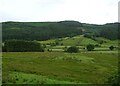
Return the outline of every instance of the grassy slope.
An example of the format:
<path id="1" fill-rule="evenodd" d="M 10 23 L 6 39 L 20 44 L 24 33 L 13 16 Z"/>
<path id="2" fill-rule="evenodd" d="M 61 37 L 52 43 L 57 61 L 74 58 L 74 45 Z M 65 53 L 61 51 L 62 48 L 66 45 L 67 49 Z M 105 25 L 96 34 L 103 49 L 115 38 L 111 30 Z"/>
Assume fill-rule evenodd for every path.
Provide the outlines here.
<path id="1" fill-rule="evenodd" d="M 84 37 L 81 35 L 82 36 L 77 36 L 70 38 L 68 37 L 64 38 L 63 37 L 61 41 L 58 42 L 63 43 L 64 46 L 72 46 L 81 45 L 94 44 L 99 44 L 97 42 L 89 38 Z M 51 40 L 41 41 L 42 44 L 52 43 L 56 41 L 54 40 L 58 40 L 57 39 L 53 39 Z"/>
<path id="2" fill-rule="evenodd" d="M 27 83 L 32 84 L 40 83 L 43 84 L 61 84 L 59 83 L 66 84 L 76 84 L 74 82 L 66 81 L 59 80 L 53 79 L 51 79 L 45 76 L 33 74 L 24 73 L 20 72 L 11 72 L 10 75 L 10 77 L 14 78 L 11 80 L 11 84 L 13 82 L 14 83 L 21 84 L 21 83 L 25 84 L 29 84 Z"/>
<path id="3" fill-rule="evenodd" d="M 79 45 L 86 46 L 88 44 L 97 44 L 97 42 L 91 39 L 81 36 L 78 36 L 71 38 L 63 40 L 64 41 L 60 41 L 65 45 L 74 46 L 78 45 L 79 47 Z"/>
<path id="4" fill-rule="evenodd" d="M 63 43 L 64 46 L 85 46 L 89 44 L 94 44 L 94 45 L 98 44 L 98 42 L 89 38 L 83 37 L 81 34 L 80 36 L 76 36 L 71 38 L 67 37 L 65 38 L 61 38 L 62 40 L 58 42 Z M 114 46 L 118 46 L 118 40 L 111 40 L 104 38 L 101 37 L 97 38 L 98 41 L 101 40 L 106 42 L 102 44 L 102 47 L 108 47 L 112 45 Z M 40 43 L 45 44 L 49 43 L 53 43 L 56 42 L 54 41 L 58 39 L 51 39 L 52 40 L 40 41 L 39 40 Z"/>
<path id="5" fill-rule="evenodd" d="M 111 40 L 104 38 L 101 37 L 97 38 L 97 40 L 101 40 L 106 42 L 101 45 L 107 47 L 114 45 L 112 46 L 118 46 L 118 40 Z"/>
<path id="6" fill-rule="evenodd" d="M 31 77 L 30 81 L 32 80 L 31 84 L 32 83 L 35 83 L 37 80 L 37 83 L 62 83 L 100 83 L 98 84 L 104 83 L 107 79 L 109 77 L 116 71 L 117 71 L 117 54 L 115 53 L 80 53 L 72 54 L 60 52 L 42 52 L 44 53 L 36 52 L 17 52 L 15 53 L 11 52 L 8 53 L 3 53 L 3 82 L 6 83 L 29 83 L 29 81 L 25 81 L 24 78 L 27 79 L 26 77 L 29 75 L 30 78 Z M 20 81 L 13 78 L 11 78 L 15 76 L 19 78 L 20 76 L 23 77 L 23 80 Z M 45 80 L 40 81 L 42 76 L 44 77 L 45 75 Z M 15 74 L 18 73 L 21 75 L 19 76 Z M 35 78 L 36 75 L 38 75 L 39 76 Z M 19 73 L 20 71 L 21 73 Z M 27 73 L 28 75 L 26 75 Z"/>

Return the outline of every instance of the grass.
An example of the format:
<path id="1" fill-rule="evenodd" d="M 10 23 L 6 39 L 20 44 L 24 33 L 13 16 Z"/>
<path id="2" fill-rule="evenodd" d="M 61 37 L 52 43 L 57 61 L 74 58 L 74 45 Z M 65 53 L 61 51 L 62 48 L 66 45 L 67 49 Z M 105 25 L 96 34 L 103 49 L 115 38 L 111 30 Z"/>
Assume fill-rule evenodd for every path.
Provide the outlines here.
<path id="1" fill-rule="evenodd" d="M 37 83 L 41 83 L 46 84 L 44 83 L 51 84 L 61 84 L 65 83 L 66 84 L 70 84 L 74 83 L 75 84 L 82 83 L 89 84 L 87 83 L 96 84 L 100 84 L 105 83 L 110 75 L 117 71 L 118 67 L 117 68 L 118 54 L 113 52 L 108 54 L 109 53 L 97 53 L 94 51 L 95 52 L 73 53 L 55 52 L 11 52 L 3 53 L 3 83 L 12 83 L 21 84 L 25 83 L 28 84 L 33 83 L 31 84 Z M 28 76 L 30 77 L 32 78 L 28 78 Z M 34 80 L 31 82 L 29 81 Z M 16 75 L 17 79 L 15 77 Z"/>
<path id="2" fill-rule="evenodd" d="M 72 38 L 68 37 L 64 38 L 60 38 L 59 41 L 60 40 L 62 40 L 58 42 L 61 43 L 63 43 L 63 46 L 85 46 L 89 44 L 95 44 L 93 45 L 100 44 L 97 42 L 101 41 L 104 41 L 102 45 L 101 43 L 101 47 L 105 48 L 106 47 L 114 46 L 118 47 L 118 40 L 110 40 L 105 38 L 99 37 L 96 39 L 96 41 L 92 39 L 84 37 L 81 35 L 73 37 Z M 53 43 L 56 41 L 54 40 L 58 40 L 59 39 L 51 39 L 52 40 L 40 41 L 39 40 L 40 43 L 45 44 Z"/>
<path id="3" fill-rule="evenodd" d="M 50 39 L 52 40 L 40 41 L 37 42 L 44 44 L 54 43 L 55 41 L 55 39 Z"/>
<path id="4" fill-rule="evenodd" d="M 100 47 L 95 47 L 95 49 L 93 50 L 102 52 L 103 50 L 103 52 L 108 51 L 109 52 L 110 51 L 111 52 L 109 48 L 111 46 L 117 47 L 114 49 L 117 50 L 118 50 L 118 40 L 110 40 L 105 38 L 99 37 L 95 40 L 88 38 L 87 38 L 82 35 L 77 35 L 79 36 L 75 36 L 71 38 L 69 37 L 61 38 L 57 39 L 53 39 L 44 41 L 37 41 L 43 44 L 46 44 L 47 48 L 44 50 L 48 50 L 49 49 L 56 52 L 63 52 L 66 46 L 67 48 L 71 46 L 75 46 L 79 47 L 80 52 L 86 51 L 87 50 L 83 48 L 87 48 L 85 47 L 89 44 L 97 45 L 96 44 L 100 45 Z M 59 42 L 59 44 L 63 44 L 64 45 L 60 45 L 52 46 L 48 44 L 50 43 L 55 43 L 56 40 L 60 41 Z M 103 43 L 101 44 L 98 43 L 101 41 L 103 41 Z"/>
<path id="5" fill-rule="evenodd" d="M 118 47 L 118 40 L 114 40 L 110 41 L 106 42 L 108 43 L 103 43 L 103 46 L 110 47 L 108 46 L 113 46 Z"/>
<path id="6" fill-rule="evenodd" d="M 24 73 L 20 72 L 11 72 L 9 76 L 12 77 L 11 84 L 13 83 L 20 84 L 21 84 L 22 81 L 22 84 L 29 84 L 27 83 L 32 84 L 37 84 L 35 83 L 40 84 L 76 84 L 74 82 L 66 81 L 62 81 L 54 79 L 51 79 L 45 76 L 33 74 Z M 10 83 L 9 81 L 8 83 Z"/>
<path id="7" fill-rule="evenodd" d="M 89 43 L 96 45 L 94 44 L 99 44 L 97 42 L 89 38 L 83 37 L 81 34 L 80 36 L 76 36 L 71 38 L 70 37 L 62 38 L 58 39 L 59 40 L 60 40 L 59 43 L 63 43 L 64 46 L 77 46 L 75 45 L 80 46 L 85 46 L 89 44 L 91 44 Z M 52 43 L 56 42 L 54 41 L 57 40 L 57 39 L 52 39 L 50 40 L 42 41 L 39 43 L 45 44 Z"/>
<path id="8" fill-rule="evenodd" d="M 101 47 L 107 47 L 114 46 L 118 46 L 118 40 L 110 40 L 105 38 L 99 37 L 96 39 L 99 41 L 104 41 Z"/>
<path id="9" fill-rule="evenodd" d="M 99 44 L 97 42 L 89 38 L 85 38 L 81 41 L 81 45 L 85 45 L 85 46 L 89 44 L 93 44 L 94 45 Z"/>

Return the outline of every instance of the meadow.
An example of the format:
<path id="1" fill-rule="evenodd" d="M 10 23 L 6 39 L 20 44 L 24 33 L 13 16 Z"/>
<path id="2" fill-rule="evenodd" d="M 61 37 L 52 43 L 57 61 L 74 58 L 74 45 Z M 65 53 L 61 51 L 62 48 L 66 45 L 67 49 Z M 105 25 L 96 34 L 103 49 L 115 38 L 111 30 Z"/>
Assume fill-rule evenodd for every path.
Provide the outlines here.
<path id="1" fill-rule="evenodd" d="M 114 52 L 109 53 L 105 52 L 106 53 L 100 52 L 96 53 L 96 51 L 90 51 L 88 52 L 71 53 L 61 52 L 4 52 L 3 55 L 3 84 L 27 84 L 103 84 L 107 83 L 109 77 L 113 76 L 118 70 L 118 53 L 114 51 Z"/>

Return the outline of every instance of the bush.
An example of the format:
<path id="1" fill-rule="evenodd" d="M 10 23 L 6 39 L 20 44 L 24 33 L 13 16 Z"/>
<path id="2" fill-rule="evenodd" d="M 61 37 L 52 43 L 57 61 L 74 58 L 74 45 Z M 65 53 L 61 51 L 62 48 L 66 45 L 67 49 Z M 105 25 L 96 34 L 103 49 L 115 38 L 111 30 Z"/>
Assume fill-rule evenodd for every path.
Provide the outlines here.
<path id="1" fill-rule="evenodd" d="M 55 42 L 55 45 L 59 45 L 59 41 L 57 39 Z"/>
<path id="2" fill-rule="evenodd" d="M 97 44 L 96 43 L 95 47 L 101 47 L 101 45 Z"/>
<path id="3" fill-rule="evenodd" d="M 56 46 L 56 43 L 50 43 L 50 46 Z"/>
<path id="4" fill-rule="evenodd" d="M 91 38 L 93 37 L 89 34 L 84 34 L 84 37 Z"/>
<path id="5" fill-rule="evenodd" d="M 90 44 L 88 45 L 86 46 L 88 47 L 86 47 L 88 51 L 93 51 L 95 47 L 94 45 Z"/>
<path id="6" fill-rule="evenodd" d="M 46 48 L 46 44 L 43 44 L 42 47 L 45 48 Z"/>
<path id="7" fill-rule="evenodd" d="M 109 49 L 112 50 L 116 47 L 113 46 L 110 46 Z"/>
<path id="8" fill-rule="evenodd" d="M 78 48 L 74 46 L 70 47 L 67 49 L 67 52 L 71 53 L 75 53 L 79 52 L 79 48 Z"/>
<path id="9" fill-rule="evenodd" d="M 114 73 L 116 74 L 112 74 L 112 76 L 108 77 L 108 81 L 107 79 L 106 83 L 110 83 L 111 85 L 112 86 L 120 86 L 119 78 L 119 76 L 120 78 L 119 73 Z"/>
<path id="10" fill-rule="evenodd" d="M 61 46 L 63 46 L 63 43 L 61 43 Z"/>

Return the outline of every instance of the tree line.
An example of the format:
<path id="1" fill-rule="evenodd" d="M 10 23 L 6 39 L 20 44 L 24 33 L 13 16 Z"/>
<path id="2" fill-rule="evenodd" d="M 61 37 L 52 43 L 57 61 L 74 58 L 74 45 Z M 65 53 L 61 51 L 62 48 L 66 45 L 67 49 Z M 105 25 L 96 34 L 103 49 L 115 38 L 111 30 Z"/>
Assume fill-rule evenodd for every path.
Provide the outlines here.
<path id="1" fill-rule="evenodd" d="M 44 49 L 41 45 L 41 44 L 34 41 L 30 41 L 18 40 L 8 40 L 6 41 L 5 41 L 3 46 L 2 47 L 3 52 L 35 52 L 39 51 L 40 52 L 44 52 Z"/>

